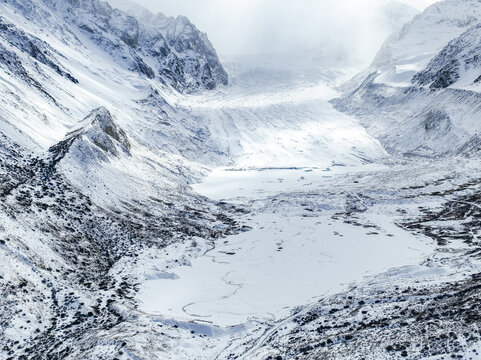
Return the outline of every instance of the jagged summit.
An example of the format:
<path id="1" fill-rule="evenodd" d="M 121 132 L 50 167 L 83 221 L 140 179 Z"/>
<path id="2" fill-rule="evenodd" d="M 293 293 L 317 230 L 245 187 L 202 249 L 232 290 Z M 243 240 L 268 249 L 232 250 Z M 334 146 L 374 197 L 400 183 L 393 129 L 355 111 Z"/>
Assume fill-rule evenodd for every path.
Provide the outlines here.
<path id="1" fill-rule="evenodd" d="M 181 92 L 190 92 L 200 89 L 212 89 L 221 84 L 227 84 L 227 75 L 206 35 L 202 33 L 186 18 L 170 19 L 159 15 L 151 15 L 152 19 L 148 24 L 118 9 L 112 8 L 108 3 L 97 0 L 36 0 L 32 1 L 22 0 L 9 0 L 3 3 L 38 24 L 58 23 L 54 31 L 69 34 L 78 41 L 77 33 L 78 29 L 116 62 L 151 79 L 155 78 Z"/>
<path id="2" fill-rule="evenodd" d="M 178 54 L 185 54 L 186 67 L 192 66 L 196 67 L 203 64 L 198 64 L 192 63 L 193 59 L 188 53 L 192 51 L 203 55 L 206 62 L 209 66 L 202 70 L 203 76 L 202 83 L 209 89 L 215 87 L 216 84 L 208 81 L 211 77 L 219 83 L 226 85 L 228 82 L 228 75 L 219 61 L 216 51 L 205 33 L 200 32 L 191 22 L 187 17 L 180 15 L 175 18 L 167 16 L 161 13 L 154 14 L 145 8 L 128 0 L 110 0 L 111 4 L 137 19 L 141 25 L 141 34 L 151 40 L 146 42 L 147 47 L 152 47 L 152 54 L 168 54 L 169 52 L 162 43 L 158 44 L 157 34 L 160 32 L 167 42 L 170 47 Z"/>

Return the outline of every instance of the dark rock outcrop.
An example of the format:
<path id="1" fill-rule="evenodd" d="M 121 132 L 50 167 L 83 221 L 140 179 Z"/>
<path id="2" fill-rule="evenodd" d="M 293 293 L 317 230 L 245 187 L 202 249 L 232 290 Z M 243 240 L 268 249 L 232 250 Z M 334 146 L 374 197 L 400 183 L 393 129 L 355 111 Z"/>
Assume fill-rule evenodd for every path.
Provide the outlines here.
<path id="1" fill-rule="evenodd" d="M 79 129 L 67 134 L 66 139 L 50 148 L 49 150 L 53 157 L 55 164 L 64 158 L 67 153 L 74 152 L 83 159 L 85 159 L 84 164 L 88 163 L 95 160 L 108 161 L 109 156 L 119 157 L 121 154 L 130 155 L 131 144 L 126 134 L 115 122 L 111 114 L 105 107 L 101 107 L 92 111 L 83 121 L 86 125 Z"/>
<path id="2" fill-rule="evenodd" d="M 481 70 L 481 23 L 468 30 L 459 37 L 451 41 L 430 63 L 426 69 L 416 74 L 413 79 L 413 84 L 417 84 L 423 86 L 428 85 L 431 89 L 436 90 L 446 88 L 454 84 L 460 79 L 462 74 L 471 70 L 478 72 L 473 82 L 475 84 Z"/>

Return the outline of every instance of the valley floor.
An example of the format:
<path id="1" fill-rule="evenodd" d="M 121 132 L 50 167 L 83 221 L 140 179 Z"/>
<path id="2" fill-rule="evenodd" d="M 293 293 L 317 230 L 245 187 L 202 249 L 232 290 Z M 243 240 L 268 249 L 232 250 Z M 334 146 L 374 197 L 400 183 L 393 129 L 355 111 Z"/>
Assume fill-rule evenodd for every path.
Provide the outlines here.
<path id="1" fill-rule="evenodd" d="M 242 232 L 213 242 L 197 239 L 190 250 L 176 244 L 165 248 L 165 262 L 146 263 L 147 270 L 137 296 L 140 311 L 152 320 L 181 328 L 167 356 L 173 359 L 283 358 L 322 359 L 446 358 L 454 356 L 477 359 L 476 343 L 480 340 L 477 319 L 471 319 L 458 303 L 449 307 L 448 294 L 465 291 L 461 296 L 468 308 L 477 302 L 476 280 L 479 207 L 471 198 L 477 195 L 481 175 L 475 159 L 452 159 L 394 158 L 386 154 L 378 142 L 367 134 L 356 120 L 334 110 L 328 101 L 338 94 L 333 89 L 339 74 L 278 63 L 263 63 L 247 66 L 239 62 L 230 70 L 235 74 L 232 87 L 206 95 L 177 99 L 195 115 L 212 119 L 214 136 L 224 139 L 234 160 L 233 166 L 213 170 L 203 183 L 193 186 L 196 192 L 210 199 L 236 205 L 246 211 L 238 220 L 244 227 Z"/>

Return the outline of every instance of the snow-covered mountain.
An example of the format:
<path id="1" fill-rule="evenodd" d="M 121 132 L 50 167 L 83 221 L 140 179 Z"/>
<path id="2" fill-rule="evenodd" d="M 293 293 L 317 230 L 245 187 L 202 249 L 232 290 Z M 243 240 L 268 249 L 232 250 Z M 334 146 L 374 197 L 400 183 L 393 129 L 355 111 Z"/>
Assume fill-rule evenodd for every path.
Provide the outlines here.
<path id="1" fill-rule="evenodd" d="M 331 36 L 326 39 L 313 50 L 315 60 L 322 64 L 327 64 L 331 66 L 350 65 L 362 63 L 371 60 L 372 52 L 375 52 L 388 36 L 399 31 L 402 27 L 413 19 L 420 11 L 405 3 L 394 1 L 390 1 L 378 7 L 372 8 L 368 24 L 358 23 L 359 29 L 355 27 L 356 34 L 351 34 L 353 38 L 348 40 L 342 36 L 335 37 Z"/>
<path id="2" fill-rule="evenodd" d="M 420 14 L 419 10 L 405 3 L 392 0 L 385 4 L 380 7 L 377 12 L 376 17 L 376 21 L 382 26 L 386 28 L 388 32 L 393 33 L 398 31 L 406 24 L 413 20 L 416 15 Z"/>
<path id="3" fill-rule="evenodd" d="M 452 40 L 471 27 L 479 23 L 479 14 L 481 10 L 481 5 L 479 1 L 475 0 L 462 1 L 458 0 L 445 0 L 428 7 L 424 12 L 402 28 L 403 29 L 389 38 L 378 53 L 371 67 L 378 71 L 376 83 L 403 85 L 409 85 L 415 73 L 426 68 L 431 60 Z"/>
<path id="4" fill-rule="evenodd" d="M 229 157 L 210 140 L 208 126 L 188 114 L 188 110 L 168 103 L 166 97 L 176 98 L 181 93 L 205 91 L 227 84 L 227 75 L 207 37 L 185 18 L 170 19 L 156 14 L 149 25 L 99 0 L 7 0 L 0 2 L 0 235 L 0 334 L 0 358 L 114 358 L 123 346 L 114 336 L 108 340 L 100 333 L 116 326 L 123 317 L 121 308 L 129 303 L 135 286 L 135 266 L 144 249 L 150 258 L 168 244 L 197 238 L 212 239 L 234 230 L 235 222 L 229 219 L 229 209 L 192 193 L 187 183 L 205 172 L 205 166 L 228 163 Z"/>
<path id="5" fill-rule="evenodd" d="M 52 26 L 53 20 L 57 21 L 56 33 L 62 32 L 73 37 L 78 28 L 82 33 L 111 56 L 114 61 L 124 65 L 131 70 L 142 74 L 149 78 L 158 77 L 160 81 L 167 83 L 180 91 L 192 91 L 198 88 L 213 89 L 217 84 L 227 84 L 227 75 L 218 60 L 214 48 L 205 35 L 196 29 L 194 25 L 185 17 L 180 17 L 176 19 L 166 17 L 161 14 L 154 15 L 150 14 L 151 22 L 147 23 L 111 7 L 107 3 L 98 1 L 62 1 L 24 2 L 20 0 L 11 3 L 13 7 L 21 11 L 22 15 L 40 25 Z M 71 25 L 77 26 L 72 30 Z"/>
<path id="6" fill-rule="evenodd" d="M 429 86 L 430 89 L 435 90 L 451 87 L 477 91 L 481 90 L 478 84 L 481 80 L 481 61 L 480 57 L 481 47 L 481 23 L 478 23 L 447 44 L 440 53 L 438 53 L 434 59 L 432 59 L 426 68 L 415 75 L 413 79 L 413 83 L 423 86 Z"/>
<path id="7" fill-rule="evenodd" d="M 388 150 L 395 153 L 406 153 L 425 156 L 445 154 L 472 153 L 479 148 L 480 140 L 478 136 L 480 89 L 478 79 L 481 73 L 478 57 L 480 37 L 479 27 L 481 11 L 481 2 L 474 0 L 465 1 L 455 0 L 446 0 L 429 7 L 384 44 L 370 67 L 346 84 L 344 88 L 350 90 L 342 99 L 335 102 L 339 109 L 358 116 L 363 119 L 364 124 L 374 136 L 379 137 Z"/>
<path id="8" fill-rule="evenodd" d="M 183 117 L 181 109 L 175 110 L 163 100 L 161 93 L 174 91 L 191 92 L 200 89 L 211 89 L 227 83 L 227 75 L 207 37 L 201 33 L 185 18 L 174 19 L 151 15 L 152 24 L 145 24 L 101 1 L 16 1 L 1 2 L 0 64 L 3 73 L 0 84 L 3 95 L 3 105 L 0 114 L 2 118 L 2 131 L 29 149 L 43 151 L 61 141 L 67 133 L 77 130 L 79 122 L 94 109 L 104 107 L 116 117 L 120 127 L 129 125 L 135 148 L 145 147 L 159 151 L 167 149 L 187 158 L 194 156 L 198 160 L 199 146 L 204 149 L 205 145 L 200 139 L 209 132 L 201 123 L 187 118 L 183 122 L 169 121 L 169 116 Z M 208 163 L 222 155 L 219 149 L 200 150 Z"/>

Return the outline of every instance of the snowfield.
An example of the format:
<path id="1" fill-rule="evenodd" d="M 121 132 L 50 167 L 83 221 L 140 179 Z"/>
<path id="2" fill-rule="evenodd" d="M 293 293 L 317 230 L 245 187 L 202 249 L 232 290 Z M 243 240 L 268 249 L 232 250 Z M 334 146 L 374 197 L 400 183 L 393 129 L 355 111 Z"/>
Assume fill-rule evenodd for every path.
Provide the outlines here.
<path id="1" fill-rule="evenodd" d="M 141 309 L 147 313 L 191 321 L 204 321 L 223 327 L 262 322 L 275 322 L 287 317 L 293 308 L 310 303 L 324 296 L 331 295 L 347 289 L 349 284 L 398 266 L 418 265 L 432 249 L 432 244 L 396 227 L 388 217 L 379 216 L 371 225 L 377 227 L 375 232 L 370 228 L 362 230 L 339 220 L 332 220 L 327 212 L 313 218 L 303 214 L 293 214 L 278 212 L 265 214 L 261 212 L 246 220 L 246 224 L 253 226 L 253 230 L 243 234 L 229 237 L 199 258 L 194 259 L 189 265 L 178 268 L 159 269 L 160 273 L 168 276 L 155 275 L 142 286 L 140 293 Z"/>

